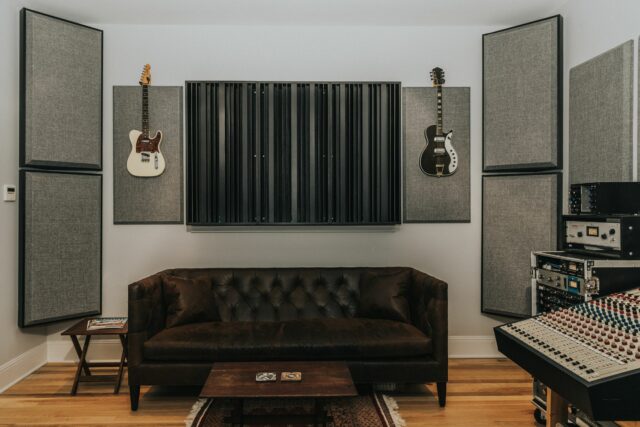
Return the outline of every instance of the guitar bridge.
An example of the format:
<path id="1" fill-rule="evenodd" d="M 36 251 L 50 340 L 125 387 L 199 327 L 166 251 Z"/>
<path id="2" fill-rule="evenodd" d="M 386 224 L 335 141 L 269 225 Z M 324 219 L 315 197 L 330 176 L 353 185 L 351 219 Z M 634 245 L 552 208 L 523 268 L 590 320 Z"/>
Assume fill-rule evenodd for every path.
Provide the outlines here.
<path id="1" fill-rule="evenodd" d="M 142 152 L 141 155 L 141 162 L 150 162 L 150 157 L 151 157 L 149 153 Z"/>
<path id="2" fill-rule="evenodd" d="M 444 173 L 444 164 L 436 164 L 436 173 L 437 177 L 442 177 Z"/>

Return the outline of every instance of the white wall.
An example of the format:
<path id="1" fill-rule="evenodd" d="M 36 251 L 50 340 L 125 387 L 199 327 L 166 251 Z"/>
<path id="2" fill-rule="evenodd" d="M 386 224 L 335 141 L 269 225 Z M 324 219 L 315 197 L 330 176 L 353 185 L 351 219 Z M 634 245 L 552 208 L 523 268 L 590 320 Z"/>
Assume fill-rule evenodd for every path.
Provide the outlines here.
<path id="1" fill-rule="evenodd" d="M 3 202 L 0 197 L 0 392 L 4 384 L 12 382 L 23 369 L 22 364 L 25 359 L 16 359 L 18 355 L 26 354 L 39 360 L 45 356 L 41 348 L 45 341 L 46 328 L 20 330 L 17 325 L 18 294 L 17 290 L 18 242 L 18 203 Z M 18 42 L 19 36 L 17 3 L 13 0 L 2 0 L 0 4 L 0 65 L 0 190 L 3 184 L 18 184 L 18 83 L 19 79 Z"/>
<path id="2" fill-rule="evenodd" d="M 450 336 L 491 336 L 496 321 L 480 313 L 481 105 L 481 34 L 495 29 L 488 27 L 419 28 L 415 27 L 381 27 L 131 26 L 108 25 L 102 27 L 105 31 L 104 172 L 104 314 L 109 315 L 124 315 L 127 309 L 127 285 L 137 279 L 169 267 L 226 266 L 266 267 L 271 266 L 369 266 L 402 265 L 411 266 L 441 278 L 450 284 Z M 185 226 L 165 225 L 113 225 L 112 144 L 112 85 L 136 85 L 142 64 L 152 63 L 154 85 L 183 85 L 185 80 L 380 80 L 401 81 L 404 86 L 428 86 L 429 69 L 439 65 L 446 70 L 448 86 L 471 86 L 471 130 L 472 222 L 468 224 L 447 224 L 403 225 L 395 231 L 267 232 L 187 233 Z M 51 329 L 50 344 L 61 339 L 57 334 L 61 325 Z M 485 347 L 474 354 L 486 354 Z"/>

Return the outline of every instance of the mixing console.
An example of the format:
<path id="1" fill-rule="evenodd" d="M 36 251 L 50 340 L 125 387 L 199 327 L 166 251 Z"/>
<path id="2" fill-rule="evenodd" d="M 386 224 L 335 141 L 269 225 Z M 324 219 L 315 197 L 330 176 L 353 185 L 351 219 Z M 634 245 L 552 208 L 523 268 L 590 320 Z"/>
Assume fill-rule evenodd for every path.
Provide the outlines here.
<path id="1" fill-rule="evenodd" d="M 618 418 L 640 415 L 640 363 L 640 290 L 634 290 L 615 294 L 496 328 L 496 336 L 500 350 L 550 387 L 557 391 L 580 409 L 584 410 L 596 419 L 606 420 L 615 408 Z"/>

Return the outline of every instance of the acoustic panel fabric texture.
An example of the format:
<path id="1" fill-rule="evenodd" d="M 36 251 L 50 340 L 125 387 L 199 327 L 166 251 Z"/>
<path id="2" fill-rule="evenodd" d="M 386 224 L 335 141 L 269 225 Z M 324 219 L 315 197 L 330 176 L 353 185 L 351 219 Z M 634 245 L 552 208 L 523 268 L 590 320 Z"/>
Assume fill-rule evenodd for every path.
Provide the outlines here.
<path id="1" fill-rule="evenodd" d="M 21 166 L 56 167 L 98 170 L 102 169 L 102 31 L 27 10 L 22 10 L 22 62 L 21 83 L 22 87 L 21 104 Z"/>
<path id="2" fill-rule="evenodd" d="M 22 205 L 21 224 L 21 293 L 20 326 L 27 326 L 76 317 L 99 314 L 101 310 L 101 231 L 102 176 L 98 175 L 28 171 L 21 171 L 21 201 Z"/>
<path id="3" fill-rule="evenodd" d="M 559 212 L 561 176 L 558 172 L 553 174 L 521 175 L 483 176 L 482 279 L 482 308 L 483 312 L 522 317 L 531 315 L 530 255 L 533 250 L 555 250 L 557 246 L 557 228 Z"/>
<path id="4" fill-rule="evenodd" d="M 445 131 L 453 130 L 452 144 L 458 155 L 459 163 L 458 168 L 452 176 L 438 178 L 428 176 L 422 172 L 419 163 L 420 157 L 426 146 L 424 131 L 428 126 L 436 124 L 437 114 L 437 97 L 435 88 L 413 87 L 403 89 L 404 173 L 405 184 L 404 193 L 404 222 L 470 222 L 470 87 L 443 87 L 443 127 Z"/>
<path id="5" fill-rule="evenodd" d="M 570 101 L 569 128 L 570 140 L 569 161 L 570 183 L 578 183 L 604 181 L 631 181 L 633 177 L 633 59 L 634 50 L 633 40 L 629 41 L 570 69 Z"/>
<path id="6" fill-rule="evenodd" d="M 149 118 L 150 134 L 154 135 L 157 129 L 163 132 L 160 148 L 166 160 L 166 169 L 159 177 L 144 178 L 131 175 L 127 169 L 127 160 L 132 148 L 129 138 L 129 131 L 142 129 L 142 90 L 140 86 L 113 86 L 113 139 L 114 161 L 114 224 L 183 223 L 183 144 L 182 140 L 183 130 L 183 87 L 149 86 Z"/>
<path id="7" fill-rule="evenodd" d="M 537 170 L 561 167 L 560 157 L 561 153 L 561 77 L 562 73 L 561 48 L 561 17 L 551 18 L 484 35 L 483 42 L 483 158 L 485 171 L 517 170 Z"/>

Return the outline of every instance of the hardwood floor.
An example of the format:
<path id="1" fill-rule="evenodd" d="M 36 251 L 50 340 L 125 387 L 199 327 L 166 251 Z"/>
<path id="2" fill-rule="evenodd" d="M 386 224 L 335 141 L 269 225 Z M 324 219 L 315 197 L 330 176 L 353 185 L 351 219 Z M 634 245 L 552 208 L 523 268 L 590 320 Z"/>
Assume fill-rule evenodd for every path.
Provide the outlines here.
<path id="1" fill-rule="evenodd" d="M 76 397 L 68 395 L 72 384 L 75 366 L 67 364 L 48 364 L 0 395 L 0 426 L 28 425 L 127 426 L 184 426 L 183 422 L 196 398 L 199 390 L 191 388 L 187 389 L 148 387 L 142 389 L 140 408 L 136 413 L 129 410 L 128 389 L 125 379 L 120 396 L 111 394 L 112 386 L 88 383 L 81 385 Z M 535 426 L 532 415 L 530 376 L 508 360 L 486 359 L 455 359 L 450 361 L 450 377 L 446 409 L 438 408 L 435 385 L 430 385 L 394 395 L 399 405 L 401 415 L 407 422 L 407 427 L 446 426 L 482 427 L 487 426 Z"/>

